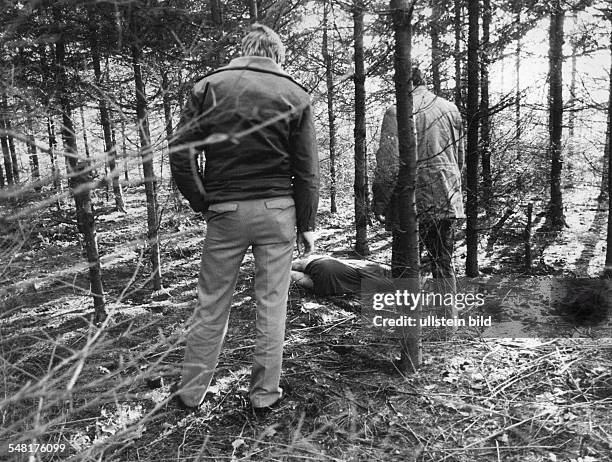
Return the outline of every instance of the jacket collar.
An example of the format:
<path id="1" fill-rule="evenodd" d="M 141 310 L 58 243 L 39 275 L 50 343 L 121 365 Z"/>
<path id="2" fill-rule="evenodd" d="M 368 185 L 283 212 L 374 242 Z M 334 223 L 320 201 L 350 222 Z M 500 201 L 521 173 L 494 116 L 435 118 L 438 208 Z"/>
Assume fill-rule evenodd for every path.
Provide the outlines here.
<path id="1" fill-rule="evenodd" d="M 281 67 L 281 66 L 272 59 L 267 57 L 253 56 L 243 56 L 232 59 L 229 64 L 221 69 L 242 68 L 251 68 L 275 73 L 286 76 L 290 76 Z"/>

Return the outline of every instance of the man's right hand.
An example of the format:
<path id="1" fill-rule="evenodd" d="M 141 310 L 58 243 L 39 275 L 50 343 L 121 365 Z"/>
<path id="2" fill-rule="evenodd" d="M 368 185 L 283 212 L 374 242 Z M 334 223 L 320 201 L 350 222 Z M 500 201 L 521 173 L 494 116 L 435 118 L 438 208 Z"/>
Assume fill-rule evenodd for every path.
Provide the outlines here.
<path id="1" fill-rule="evenodd" d="M 313 253 L 315 245 L 315 239 L 313 231 L 306 231 L 298 233 L 297 238 L 298 253 L 300 257 L 305 258 L 309 256 Z"/>

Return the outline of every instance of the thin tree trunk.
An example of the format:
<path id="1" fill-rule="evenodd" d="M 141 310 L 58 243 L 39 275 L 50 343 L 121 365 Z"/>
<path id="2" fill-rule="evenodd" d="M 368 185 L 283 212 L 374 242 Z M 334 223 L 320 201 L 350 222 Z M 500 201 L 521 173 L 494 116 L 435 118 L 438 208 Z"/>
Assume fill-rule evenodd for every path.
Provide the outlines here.
<path id="1" fill-rule="evenodd" d="M 412 95 L 413 87 L 411 79 L 412 67 L 411 49 L 412 45 L 412 9 L 411 2 L 407 0 L 391 0 L 391 9 L 393 17 L 395 33 L 395 57 L 394 61 L 398 135 L 400 167 L 394 195 L 399 204 L 399 230 L 394 232 L 393 239 L 392 273 L 394 277 L 407 278 L 410 282 L 410 290 L 415 293 L 420 293 L 419 271 L 420 267 L 418 226 L 416 202 L 417 151 L 415 126 L 413 116 L 413 100 Z M 420 321 L 421 305 L 409 313 L 417 320 L 417 326 L 409 331 L 406 327 L 401 342 L 402 354 L 399 367 L 402 372 L 415 371 L 422 364 L 422 347 Z"/>
<path id="2" fill-rule="evenodd" d="M 4 116 L 4 127 L 7 131 L 7 138 L 10 156 L 11 158 L 12 173 L 13 181 L 18 184 L 20 180 L 18 160 L 13 137 L 11 132 L 12 130 L 12 126 L 9 117 L 9 112 L 8 101 L 6 93 L 3 93 L 2 99 L 2 103 Z"/>
<path id="3" fill-rule="evenodd" d="M 4 188 L 6 186 L 5 181 L 4 170 L 2 166 L 2 164 L 0 164 L 0 188 Z"/>
<path id="4" fill-rule="evenodd" d="M 141 148 L 142 163 L 147 206 L 147 223 L 148 233 L 147 233 L 152 269 L 152 280 L 154 290 L 161 290 L 162 286 L 158 229 L 156 187 L 156 179 L 153 164 L 153 152 L 150 139 L 147 102 L 144 84 L 141 72 L 141 52 L 137 44 L 132 44 L 132 51 L 133 64 L 136 98 L 136 110 Z"/>
<path id="5" fill-rule="evenodd" d="M 440 21 L 442 14 L 441 10 L 442 6 L 440 0 L 431 0 L 431 12 L 430 25 L 431 47 L 432 75 L 432 85 L 434 93 L 439 96 L 441 92 L 441 80 L 440 65 L 443 61 L 440 37 Z"/>
<path id="6" fill-rule="evenodd" d="M 85 122 L 83 106 L 80 106 L 79 108 L 81 123 L 83 133 L 82 133 L 84 145 L 86 156 L 88 158 L 90 158 L 90 153 L 88 141 L 86 125 Z"/>
<path id="7" fill-rule="evenodd" d="M 469 0 L 468 7 L 469 30 L 468 35 L 468 57 L 467 68 L 468 80 L 467 113 L 468 126 L 467 135 L 466 182 L 467 195 L 466 210 L 467 219 L 466 234 L 467 253 L 466 262 L 466 275 L 471 278 L 479 275 L 478 262 L 478 188 L 479 180 L 478 175 L 479 153 L 479 64 L 478 59 L 479 37 L 479 0 Z"/>
<path id="8" fill-rule="evenodd" d="M 608 202 L 607 240 L 606 256 L 605 261 L 604 276 L 608 278 L 612 278 L 612 194 L 609 193 L 612 191 L 612 134 L 612 31 L 610 37 L 610 54 L 611 64 L 610 62 L 608 112 L 606 145 L 604 150 L 607 157 L 607 180 Z M 609 19 L 612 25 L 612 14 L 610 14 Z"/>
<path id="9" fill-rule="evenodd" d="M 100 116 L 100 122 L 102 127 L 105 147 L 106 161 L 111 179 L 116 211 L 125 212 L 125 207 L 122 188 L 119 179 L 119 174 L 116 163 L 117 151 L 116 144 L 112 136 L 110 113 L 107 102 L 102 91 L 102 80 L 101 63 L 99 47 L 98 31 L 95 25 L 90 31 L 90 44 L 94 74 L 96 85 L 100 95 L 98 101 Z"/>
<path id="10" fill-rule="evenodd" d="M 5 122 L 5 114 L 3 109 L 0 119 L 0 130 L 4 132 L 0 137 L 0 142 L 3 155 L 4 167 L 5 167 L 6 177 L 8 185 L 14 184 L 14 180 L 12 163 L 10 151 L 8 141 L 5 130 L 7 130 Z"/>
<path id="11" fill-rule="evenodd" d="M 211 17 L 214 29 L 213 36 L 215 43 L 218 43 L 224 35 L 223 30 L 223 5 L 221 0 L 210 0 Z M 217 47 L 217 53 L 214 54 L 211 64 L 213 68 L 218 68 L 225 59 L 225 50 L 221 47 Z"/>
<path id="12" fill-rule="evenodd" d="M 258 13 L 258 7 L 257 0 L 248 0 L 250 19 L 252 23 L 256 22 L 259 20 Z"/>
<path id="13" fill-rule="evenodd" d="M 42 187 L 40 183 L 40 169 L 35 137 L 33 128 L 33 124 L 29 113 L 30 111 L 28 107 L 28 115 L 26 120 L 28 132 L 27 141 L 29 155 L 29 159 L 31 175 L 33 181 L 35 185 L 35 190 L 40 191 Z"/>
<path id="14" fill-rule="evenodd" d="M 462 72 L 461 69 L 461 52 L 462 18 L 462 4 L 461 0 L 454 0 L 454 53 L 455 75 L 455 87 L 454 92 L 455 104 L 460 110 L 463 106 L 462 102 L 461 79 Z"/>
<path id="15" fill-rule="evenodd" d="M 609 151 L 611 142 L 610 143 L 611 129 L 612 126 L 611 119 L 612 116 L 610 111 L 608 111 L 606 133 L 604 149 L 604 153 L 602 161 L 602 174 L 600 188 L 600 193 L 598 197 L 598 201 L 600 202 L 607 201 L 609 192 L 608 185 L 608 180 L 609 159 L 610 155 Z M 609 109 L 612 105 L 612 77 L 610 80 L 610 90 Z"/>
<path id="16" fill-rule="evenodd" d="M 490 60 L 489 51 L 490 41 L 491 5 L 490 0 L 483 0 L 482 25 L 482 29 L 483 33 L 481 47 L 481 101 L 480 105 L 481 139 L 482 159 L 481 163 L 482 169 L 482 196 L 485 209 L 489 211 L 491 206 L 492 186 L 491 163 L 491 144 L 489 104 L 489 68 Z"/>
<path id="17" fill-rule="evenodd" d="M 122 116 L 121 120 L 121 124 L 122 146 L 122 154 L 124 165 L 124 178 L 127 183 L 129 183 L 129 164 L 127 151 L 127 147 L 125 129 L 125 122 Z"/>
<path id="18" fill-rule="evenodd" d="M 562 147 L 563 99 L 562 70 L 563 57 L 562 50 L 564 35 L 563 27 L 565 12 L 562 7 L 559 0 L 554 0 L 551 13 L 549 37 L 550 44 L 549 59 L 549 148 L 551 162 L 550 185 L 550 201 L 548 209 L 547 223 L 550 228 L 558 230 L 565 224 L 561 185 L 562 163 Z"/>
<path id="19" fill-rule="evenodd" d="M 48 150 L 51 166 L 54 190 L 58 191 L 62 191 L 62 185 L 56 158 L 55 149 L 57 145 L 55 130 L 55 125 L 52 117 L 48 114 L 47 119 L 48 145 Z"/>
<path id="20" fill-rule="evenodd" d="M 572 40 L 571 71 L 570 94 L 570 98 L 568 124 L 568 128 L 570 140 L 574 141 L 573 140 L 575 133 L 576 104 L 576 87 L 577 65 L 577 47 L 578 45 L 576 40 Z"/>
<path id="21" fill-rule="evenodd" d="M 71 116 L 71 108 L 64 69 L 65 53 L 65 44 L 62 35 L 56 43 L 56 59 L 59 87 L 59 102 L 62 112 L 62 137 L 66 154 L 67 167 L 69 172 L 69 183 L 75 202 L 78 228 L 83 238 L 89 269 L 90 287 L 94 302 L 94 322 L 100 322 L 106 317 L 104 294 L 101 276 L 101 269 L 98 251 L 94 213 L 90 193 L 89 161 L 78 162 L 77 157 L 78 156 L 76 139 L 73 122 Z M 56 20 L 59 20 L 57 10 L 55 10 Z"/>
<path id="22" fill-rule="evenodd" d="M 169 143 L 172 138 L 174 129 L 173 128 L 171 101 L 169 93 L 169 87 L 170 87 L 168 79 L 167 71 L 162 70 L 161 74 L 162 84 L 162 99 L 165 122 L 165 126 L 168 155 L 170 155 L 170 148 Z M 183 208 L 182 203 L 181 196 L 173 176 L 171 174 L 170 181 L 171 191 L 175 210 L 179 211 Z"/>
<path id="23" fill-rule="evenodd" d="M 367 173 L 366 152 L 366 107 L 364 54 L 363 43 L 363 27 L 364 9 L 363 0 L 355 0 L 353 4 L 354 36 L 354 51 L 355 73 L 354 77 L 355 91 L 355 126 L 354 130 L 355 146 L 355 167 L 354 194 L 356 235 L 355 250 L 359 255 L 368 255 L 369 251 L 367 239 L 367 225 L 368 224 L 366 178 Z"/>
<path id="24" fill-rule="evenodd" d="M 515 124 L 516 138 L 517 142 L 520 142 L 522 134 L 521 123 L 521 82 L 520 77 L 521 59 L 522 45 L 521 36 L 518 34 L 515 53 L 515 76 L 516 80 L 515 85 Z M 517 30 L 521 25 L 521 10 L 522 8 L 520 0 L 517 4 L 517 9 L 515 23 L 516 21 Z"/>
<path id="25" fill-rule="evenodd" d="M 328 28 L 329 28 L 328 18 L 329 0 L 324 0 L 323 35 L 322 54 L 325 65 L 327 93 L 327 106 L 328 112 L 329 134 L 330 178 L 330 209 L 331 213 L 337 213 L 336 195 L 337 191 L 336 178 L 336 133 L 334 104 L 333 95 L 333 65 L 332 56 L 329 50 Z"/>

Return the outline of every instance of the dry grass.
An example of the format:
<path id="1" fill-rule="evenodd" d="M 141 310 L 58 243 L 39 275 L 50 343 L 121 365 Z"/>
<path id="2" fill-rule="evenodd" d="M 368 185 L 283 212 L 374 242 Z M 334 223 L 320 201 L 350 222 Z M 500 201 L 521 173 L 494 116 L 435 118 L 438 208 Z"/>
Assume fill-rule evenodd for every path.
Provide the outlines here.
<path id="1" fill-rule="evenodd" d="M 127 193 L 129 215 L 103 213 L 99 225 L 104 281 L 111 315 L 101 326 L 91 324 L 91 305 L 76 233 L 54 210 L 43 210 L 34 219 L 9 221 L 2 247 L 2 280 L 0 316 L 0 422 L 0 460 L 206 460 L 523 461 L 609 461 L 612 448 L 612 345 L 609 339 L 490 340 L 468 337 L 446 342 L 424 342 L 424 366 L 414 375 L 402 377 L 393 366 L 396 342 L 369 335 L 348 300 L 322 300 L 291 290 L 282 385 L 288 396 L 279 409 L 262 421 L 250 414 L 247 399 L 254 317 L 251 258 L 246 258 L 236 292 L 230 326 L 209 402 L 193 415 L 166 405 L 170 384 L 179 377 L 185 331 L 191 314 L 204 223 L 191 216 L 165 213 L 162 225 L 163 276 L 166 293 L 150 294 L 146 253 L 141 242 L 144 226 L 141 192 L 133 189 Z M 350 248 L 348 218 L 323 215 L 320 247 L 329 252 Z M 63 443 L 65 450 L 49 453 L 9 452 L 9 444 Z M 389 250 L 386 234 L 375 228 L 372 241 L 375 260 L 384 261 Z"/>

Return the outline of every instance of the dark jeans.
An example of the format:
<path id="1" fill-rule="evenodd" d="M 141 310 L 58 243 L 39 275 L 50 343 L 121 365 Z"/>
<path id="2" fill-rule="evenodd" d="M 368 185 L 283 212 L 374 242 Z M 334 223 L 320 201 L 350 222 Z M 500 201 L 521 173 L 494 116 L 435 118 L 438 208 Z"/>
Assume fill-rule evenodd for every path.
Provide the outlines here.
<path id="1" fill-rule="evenodd" d="M 452 255 L 454 250 L 455 228 L 455 219 L 441 219 L 439 220 L 424 220 L 419 223 L 419 229 L 420 241 L 427 251 L 431 260 L 431 270 L 433 278 L 455 278 L 455 274 L 452 262 Z"/>
<path id="2" fill-rule="evenodd" d="M 449 293 L 456 294 L 456 284 L 455 273 L 452 261 L 452 257 L 454 249 L 455 229 L 456 219 L 421 219 L 419 223 L 419 236 L 421 247 L 425 248 L 431 260 L 431 270 L 434 280 L 434 290 L 442 294 Z M 393 254 L 392 261 L 395 258 L 401 258 L 402 252 L 398 245 L 401 241 L 399 231 L 393 231 Z M 446 315 L 454 317 L 457 313 L 454 306 Z"/>

